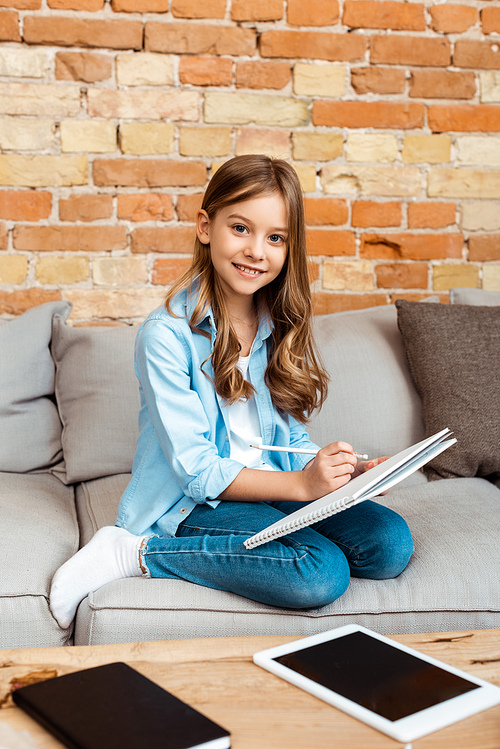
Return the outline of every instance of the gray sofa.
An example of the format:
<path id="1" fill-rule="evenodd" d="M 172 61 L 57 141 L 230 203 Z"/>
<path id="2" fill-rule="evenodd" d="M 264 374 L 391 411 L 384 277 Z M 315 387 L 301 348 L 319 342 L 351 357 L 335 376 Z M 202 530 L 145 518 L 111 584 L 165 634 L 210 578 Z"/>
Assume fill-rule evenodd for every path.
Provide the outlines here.
<path id="1" fill-rule="evenodd" d="M 322 609 L 291 611 L 262 605 L 233 594 L 211 590 L 182 581 L 133 578 L 109 584 L 89 595 L 80 605 L 73 629 L 61 630 L 51 615 L 47 599 L 54 571 L 104 524 L 113 524 L 119 498 L 129 478 L 137 431 L 138 391 L 133 369 L 134 327 L 73 327 L 66 322 L 72 307 L 61 300 L 34 308 L 14 320 L 0 320 L 0 648 L 91 644 L 162 639 L 261 634 L 306 635 L 354 621 L 384 633 L 394 633 L 500 627 L 500 555 L 497 550 L 500 531 L 500 489 L 474 469 L 454 477 L 431 481 L 420 471 L 381 500 L 405 516 L 414 534 L 416 551 L 407 569 L 398 578 L 386 581 L 353 580 L 344 597 Z M 332 378 L 328 401 L 309 427 L 314 440 L 321 444 L 340 438 L 350 441 L 357 450 L 374 455 L 391 454 L 425 436 L 423 398 L 414 385 L 397 319 L 400 311 L 391 305 L 316 318 L 316 333 L 325 364 Z M 432 304 L 428 308 L 462 305 L 500 313 L 500 293 L 460 289 L 450 292 L 452 305 Z M 486 451 L 498 453 L 498 445 L 488 445 Z"/>

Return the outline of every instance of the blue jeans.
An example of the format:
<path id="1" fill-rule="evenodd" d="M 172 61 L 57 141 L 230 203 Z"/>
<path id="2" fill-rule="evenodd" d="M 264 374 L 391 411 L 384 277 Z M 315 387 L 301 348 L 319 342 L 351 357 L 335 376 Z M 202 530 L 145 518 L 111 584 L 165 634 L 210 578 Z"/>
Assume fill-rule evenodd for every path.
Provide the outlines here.
<path id="1" fill-rule="evenodd" d="M 375 502 L 367 501 L 316 524 L 250 550 L 243 545 L 244 540 L 300 507 L 300 503 L 285 501 L 268 503 L 222 501 L 215 509 L 206 505 L 198 505 L 178 528 L 176 536 L 167 538 L 154 536 L 148 539 L 141 552 L 142 563 L 151 577 L 182 579 L 219 590 L 230 591 L 265 604 L 296 609 L 319 607 L 332 602 L 343 594 L 349 585 L 350 576 L 375 579 L 391 578 L 400 574 L 406 566 L 413 552 L 412 538 L 406 522 L 395 512 Z"/>

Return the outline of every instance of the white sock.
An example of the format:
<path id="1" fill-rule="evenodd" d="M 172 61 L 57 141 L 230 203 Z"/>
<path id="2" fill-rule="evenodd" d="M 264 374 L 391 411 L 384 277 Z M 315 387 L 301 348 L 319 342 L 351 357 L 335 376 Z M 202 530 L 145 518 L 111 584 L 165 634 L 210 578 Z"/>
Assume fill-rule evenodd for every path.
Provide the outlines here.
<path id="1" fill-rule="evenodd" d="M 80 601 L 91 592 L 112 581 L 123 578 L 143 575 L 139 559 L 139 550 L 145 537 L 137 537 L 124 529 L 112 525 L 99 529 L 89 543 L 57 570 L 52 582 L 50 597 L 50 608 L 62 629 L 70 626 Z"/>

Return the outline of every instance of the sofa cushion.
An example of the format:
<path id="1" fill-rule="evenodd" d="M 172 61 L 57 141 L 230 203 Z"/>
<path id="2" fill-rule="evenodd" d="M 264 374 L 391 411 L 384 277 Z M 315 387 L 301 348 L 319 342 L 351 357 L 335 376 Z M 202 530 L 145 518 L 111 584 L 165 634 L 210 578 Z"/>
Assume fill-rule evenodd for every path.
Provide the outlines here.
<path id="1" fill-rule="evenodd" d="M 70 327 L 60 318 L 55 318 L 52 351 L 56 366 L 56 380 L 55 393 L 63 427 L 62 440 L 65 463 L 61 468 L 61 479 L 68 483 L 131 471 L 138 431 L 139 395 L 138 383 L 134 373 L 134 344 L 137 327 Z"/>
<path id="2" fill-rule="evenodd" d="M 481 289 L 469 288 L 456 288 L 450 290 L 450 303 L 455 304 L 477 305 L 486 306 L 500 306 L 500 291 L 489 291 Z"/>
<path id="3" fill-rule="evenodd" d="M 63 301 L 44 304 L 29 310 L 19 317 L 0 325 L 0 471 L 22 473 L 47 470 L 61 460 L 61 425 L 56 406 L 53 399 L 55 371 L 49 348 L 52 318 L 56 314 L 67 318 L 72 306 Z"/>
<path id="4" fill-rule="evenodd" d="M 482 476 L 495 480 L 500 479 L 500 380 L 498 368 L 500 345 L 500 307 L 461 305 L 426 305 L 400 300 L 395 302 L 398 310 L 398 322 L 403 337 L 411 374 L 422 399 L 424 420 L 428 436 L 446 427 L 450 428 L 458 440 L 457 444 L 429 463 L 425 470 L 429 478 Z"/>
<path id="5" fill-rule="evenodd" d="M 73 488 L 65 486 L 55 476 L 48 474 L 28 474 L 0 473 L 0 559 L 0 648 L 34 647 L 68 645 L 71 634 L 71 630 L 61 630 L 50 612 L 48 600 L 51 580 L 57 568 L 78 550 L 79 534 L 74 502 Z"/>
<path id="6" fill-rule="evenodd" d="M 339 439 L 350 442 L 356 451 L 367 453 L 372 457 L 393 454 L 423 438 L 424 434 L 420 400 L 409 373 L 402 340 L 397 325 L 397 315 L 394 304 L 352 312 L 338 313 L 317 317 L 314 323 L 314 331 L 319 351 L 330 378 L 328 398 L 319 414 L 314 416 L 309 431 L 314 441 L 322 446 Z M 439 305 L 421 304 L 426 307 Z"/>
<path id="7" fill-rule="evenodd" d="M 412 487 L 392 489 L 381 501 L 403 515 L 409 524 L 414 538 L 415 552 L 406 570 L 397 578 L 390 580 L 352 579 L 348 591 L 334 603 L 319 609 L 294 611 L 260 604 L 234 594 L 210 589 L 180 580 L 131 578 L 113 582 L 90 594 L 79 606 L 75 629 L 75 644 L 82 645 L 198 637 L 276 634 L 302 636 L 355 622 L 387 634 L 394 633 L 463 630 L 500 626 L 500 600 L 498 594 L 500 571 L 498 540 L 500 533 L 500 506 L 498 489 L 484 479 L 451 479 Z M 108 479 L 102 492 L 99 481 L 92 482 L 88 489 L 87 504 L 92 507 L 94 496 L 99 495 L 97 515 L 106 522 L 113 512 L 119 497 L 113 497 Z M 104 510 L 105 501 L 110 502 L 113 509 Z"/>

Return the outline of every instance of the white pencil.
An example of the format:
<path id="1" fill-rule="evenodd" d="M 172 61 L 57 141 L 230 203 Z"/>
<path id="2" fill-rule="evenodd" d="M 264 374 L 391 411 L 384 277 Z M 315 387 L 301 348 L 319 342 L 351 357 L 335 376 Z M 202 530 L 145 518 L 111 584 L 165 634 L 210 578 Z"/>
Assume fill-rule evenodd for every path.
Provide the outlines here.
<path id="1" fill-rule="evenodd" d="M 288 447 L 280 446 L 272 446 L 260 444 L 261 445 L 253 444 L 249 447 L 262 450 L 282 452 L 304 454 L 312 455 L 316 455 L 318 451 L 313 449 L 299 448 Z M 353 454 L 359 459 L 365 460 L 369 459 L 367 454 L 361 454 L 354 452 Z"/>

